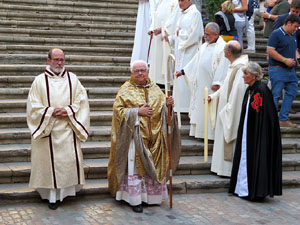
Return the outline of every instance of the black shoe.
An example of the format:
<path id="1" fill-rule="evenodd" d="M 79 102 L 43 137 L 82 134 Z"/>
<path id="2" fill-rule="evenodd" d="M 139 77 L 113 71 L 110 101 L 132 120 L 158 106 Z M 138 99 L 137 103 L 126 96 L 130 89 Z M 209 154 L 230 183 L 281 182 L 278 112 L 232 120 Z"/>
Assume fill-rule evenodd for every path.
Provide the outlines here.
<path id="1" fill-rule="evenodd" d="M 143 208 L 141 204 L 140 205 L 134 206 L 132 206 L 132 210 L 137 213 L 142 213 L 143 212 Z"/>
<path id="2" fill-rule="evenodd" d="M 58 208 L 58 204 L 56 203 L 48 203 L 48 205 L 49 209 L 54 210 L 56 210 Z"/>

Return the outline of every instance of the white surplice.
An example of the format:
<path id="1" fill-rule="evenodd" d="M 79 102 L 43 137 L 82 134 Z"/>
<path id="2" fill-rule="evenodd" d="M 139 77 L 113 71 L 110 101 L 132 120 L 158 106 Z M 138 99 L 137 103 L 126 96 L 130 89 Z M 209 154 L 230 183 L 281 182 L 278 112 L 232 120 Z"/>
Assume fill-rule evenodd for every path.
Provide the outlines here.
<path id="1" fill-rule="evenodd" d="M 76 75 L 65 70 L 58 75 L 53 74 L 48 66 L 43 74 L 36 77 L 32 85 L 28 96 L 27 107 L 27 123 L 31 133 L 31 172 L 29 186 L 37 189 L 43 198 L 48 199 L 52 202 L 56 202 L 56 200 L 60 200 L 69 195 L 74 195 L 82 186 L 85 182 L 83 166 L 83 156 L 81 150 L 80 141 L 86 141 L 88 137 L 90 124 L 89 105 L 86 91 L 78 79 Z M 52 116 L 55 108 L 64 108 L 67 112 L 68 117 L 63 119 L 58 119 Z"/>
<path id="2" fill-rule="evenodd" d="M 148 31 L 151 24 L 151 21 L 153 17 L 153 14 L 156 9 L 157 4 L 158 0 L 140 0 L 139 3 L 138 7 L 138 11 L 136 21 L 136 25 L 134 42 L 131 59 L 131 63 L 132 63 L 137 60 L 142 60 L 147 61 L 149 42 L 150 44 L 150 36 L 148 35 Z M 150 51 L 149 55 L 151 54 L 151 52 Z M 150 60 L 150 56 L 149 56 L 149 60 Z"/>
<path id="3" fill-rule="evenodd" d="M 165 75 L 167 66 L 167 62 L 168 56 L 171 52 L 169 43 L 165 42 L 164 46 L 161 38 L 162 34 L 156 35 L 153 34 L 152 46 L 151 53 L 151 62 L 149 72 L 149 76 L 152 81 L 159 84 L 165 84 Z M 158 28 L 162 28 L 162 24 L 164 24 L 178 5 L 178 0 L 161 0 L 156 10 L 149 30 L 153 31 Z M 162 47 L 165 46 L 165 49 Z"/>
<path id="4" fill-rule="evenodd" d="M 195 5 L 190 5 L 187 9 L 181 12 L 180 16 L 177 21 L 176 30 L 175 35 L 169 37 L 169 42 L 172 47 L 173 45 L 175 50 L 176 64 L 176 71 L 183 69 L 185 65 L 187 65 L 196 53 L 197 53 L 198 49 L 202 42 L 202 38 L 204 35 L 204 31 L 202 19 L 201 14 L 197 9 Z M 180 101 L 180 112 L 189 112 L 190 98 L 190 92 L 186 82 L 183 76 L 178 78 L 178 90 Z M 176 94 L 172 96 L 176 99 Z"/>
<path id="5" fill-rule="evenodd" d="M 189 83 L 189 87 L 191 87 L 191 98 L 189 114 L 190 116 L 190 136 L 194 136 L 197 138 L 204 138 L 204 134 L 205 106 L 203 101 L 204 97 L 204 88 L 208 87 L 209 94 L 214 93 L 211 89 L 211 85 L 217 85 L 221 86 L 226 75 L 227 69 L 229 62 L 225 57 L 224 52 L 224 47 L 226 43 L 220 36 L 216 43 L 210 43 L 206 42 L 201 46 L 200 50 L 193 58 L 191 62 L 184 67 L 185 76 Z M 214 140 L 214 131 L 212 130 L 209 121 L 208 126 L 208 139 Z"/>
<path id="6" fill-rule="evenodd" d="M 248 85 L 244 84 L 243 76 L 243 72 L 240 67 L 248 62 L 248 55 L 244 55 L 239 58 L 229 65 L 226 77 L 225 78 L 223 84 L 218 91 L 211 95 L 210 94 L 211 100 L 209 104 L 209 111 L 210 121 L 213 128 L 215 128 L 215 137 L 213 150 L 211 167 L 211 171 L 216 173 L 221 176 L 231 176 L 232 161 L 224 160 L 224 154 L 225 150 L 231 151 L 233 156 L 236 141 L 242 102 L 246 89 Z M 237 72 L 233 81 L 232 86 L 230 93 L 228 93 L 229 82 L 231 76 L 237 69 Z"/>

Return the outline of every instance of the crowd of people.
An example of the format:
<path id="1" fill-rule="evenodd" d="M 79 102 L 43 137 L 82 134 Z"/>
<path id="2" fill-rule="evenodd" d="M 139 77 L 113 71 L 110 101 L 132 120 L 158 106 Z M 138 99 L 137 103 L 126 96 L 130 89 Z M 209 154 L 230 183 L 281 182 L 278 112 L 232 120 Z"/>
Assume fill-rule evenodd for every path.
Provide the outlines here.
<path id="1" fill-rule="evenodd" d="M 265 34 L 269 29 L 271 20 L 275 21 L 276 29 L 268 34 L 269 38 L 267 48 L 271 89 L 262 81 L 263 75 L 261 67 L 256 63 L 250 61 L 243 47 L 243 30 L 254 29 L 253 22 L 245 13 L 248 9 L 247 0 L 226 0 L 222 5 L 222 10 L 215 15 L 216 21 L 207 23 L 204 29 L 200 10 L 189 0 L 162 0 L 158 2 L 154 0 L 140 0 L 139 4 L 134 45 L 131 61 L 131 78 L 120 87 L 113 106 L 110 156 L 108 166 L 108 177 L 109 189 L 116 200 L 127 202 L 135 212 L 143 212 L 142 204 L 159 204 L 168 198 L 166 183 L 171 173 L 168 166 L 171 159 L 175 171 L 181 153 L 181 139 L 176 114 L 188 113 L 190 120 L 190 136 L 197 138 L 205 138 L 204 122 L 204 88 L 209 88 L 207 101 L 209 117 L 207 135 L 209 140 L 214 140 L 211 167 L 212 172 L 223 177 L 230 177 L 229 193 L 251 200 L 261 200 L 268 196 L 282 195 L 282 150 L 280 126 L 291 127 L 298 126 L 289 120 L 289 111 L 298 91 L 297 64 L 298 33 L 300 6 L 300 0 L 293 0 L 290 6 L 290 13 L 279 16 L 287 2 L 283 0 L 275 0 L 272 11 L 260 14 L 266 21 Z M 27 107 L 27 120 L 32 136 L 32 167 L 29 186 L 36 188 L 42 198 L 49 200 L 49 208 L 56 209 L 58 200 L 62 201 L 66 196 L 73 195 L 84 185 L 83 163 L 80 142 L 87 140 L 89 132 L 89 109 L 86 91 L 75 75 L 64 68 L 64 52 L 60 49 L 50 49 L 48 56 L 48 65 L 43 73 L 35 78 L 29 93 Z M 161 88 L 166 82 L 166 78 L 169 72 L 168 57 L 170 53 L 174 54 L 176 60 L 174 73 L 172 78 L 178 85 L 173 87 L 173 96 L 166 97 Z M 248 50 L 253 51 L 255 47 L 255 42 L 248 41 Z M 169 155 L 168 141 L 172 141 L 172 156 Z M 278 117 L 279 99 L 283 99 Z M 168 126 L 168 116 L 172 118 Z"/>

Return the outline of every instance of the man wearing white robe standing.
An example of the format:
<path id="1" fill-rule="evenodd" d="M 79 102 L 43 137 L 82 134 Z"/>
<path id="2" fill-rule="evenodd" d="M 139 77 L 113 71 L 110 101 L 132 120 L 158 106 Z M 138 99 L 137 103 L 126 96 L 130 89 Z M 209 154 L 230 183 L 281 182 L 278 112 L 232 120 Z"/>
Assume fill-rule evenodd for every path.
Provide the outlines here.
<path id="1" fill-rule="evenodd" d="M 147 34 L 151 24 L 151 22 L 153 18 L 153 14 L 156 9 L 157 4 L 159 0 L 139 0 L 138 10 L 137 14 L 136 23 L 135 35 L 133 49 L 132 51 L 131 62 L 132 63 L 137 60 L 140 59 L 147 61 L 148 55 L 148 50 L 150 42 L 150 36 Z M 151 55 L 150 53 L 149 51 L 149 55 Z"/>
<path id="2" fill-rule="evenodd" d="M 168 56 L 171 52 L 170 45 L 166 42 L 164 46 L 161 35 L 162 31 L 162 24 L 164 24 L 170 16 L 178 4 L 178 0 L 161 0 L 158 6 L 156 12 L 155 10 L 154 15 L 148 34 L 153 36 L 151 54 L 151 59 L 149 75 L 150 79 L 154 82 L 158 84 L 165 84 L 165 75 L 167 66 L 167 62 Z M 171 34 L 166 34 L 169 35 Z"/>
<path id="3" fill-rule="evenodd" d="M 179 70 L 186 66 L 197 52 L 202 42 L 202 38 L 204 34 L 203 24 L 201 14 L 197 9 L 195 5 L 192 5 L 190 0 L 179 0 L 179 8 L 182 10 L 179 18 L 173 19 L 177 21 L 176 30 L 176 34 L 172 36 L 165 36 L 164 39 L 170 43 L 171 47 L 173 46 L 175 50 L 176 64 L 176 70 Z M 180 112 L 189 112 L 190 98 L 190 92 L 186 82 L 183 77 L 178 77 L 178 90 L 180 106 Z M 176 105 L 176 99 L 175 102 Z"/>
<path id="4" fill-rule="evenodd" d="M 48 207 L 53 210 L 58 209 L 57 201 L 61 201 L 68 196 L 75 196 L 76 192 L 80 190 L 85 182 L 83 160 L 80 144 L 80 141 L 86 141 L 88 137 L 90 124 L 89 105 L 86 91 L 78 79 L 76 75 L 68 71 L 64 67 L 65 58 L 62 49 L 53 48 L 49 51 L 48 58 L 48 65 L 43 73 L 37 76 L 34 81 L 29 92 L 27 104 L 27 123 L 31 133 L 31 170 L 29 186 L 36 189 L 43 199 L 49 200 Z"/>
<path id="5" fill-rule="evenodd" d="M 209 101 L 209 114 L 212 127 L 215 128 L 215 137 L 212 157 L 211 170 L 213 172 L 220 176 L 230 177 L 231 175 L 233 153 L 235 146 L 239 121 L 244 94 L 248 85 L 244 84 L 242 67 L 248 62 L 248 55 L 241 55 L 241 46 L 238 41 L 229 41 L 224 47 L 225 56 L 230 62 L 223 84 L 218 91 L 210 95 L 208 99 Z"/>
<path id="6" fill-rule="evenodd" d="M 204 96 L 204 88 L 208 87 L 210 93 L 217 91 L 222 84 L 225 77 L 229 61 L 225 58 L 224 51 L 224 47 L 227 43 L 219 35 L 220 30 L 218 24 L 211 22 L 206 25 L 204 34 L 205 42 L 201 47 L 200 51 L 194 56 L 190 63 L 180 70 L 176 72 L 177 77 L 185 74 L 185 77 L 191 88 L 190 117 L 190 136 L 193 136 L 197 138 L 204 138 L 204 132 L 205 106 L 203 102 Z M 214 140 L 214 132 L 211 128 L 210 123 L 208 123 L 208 139 Z"/>

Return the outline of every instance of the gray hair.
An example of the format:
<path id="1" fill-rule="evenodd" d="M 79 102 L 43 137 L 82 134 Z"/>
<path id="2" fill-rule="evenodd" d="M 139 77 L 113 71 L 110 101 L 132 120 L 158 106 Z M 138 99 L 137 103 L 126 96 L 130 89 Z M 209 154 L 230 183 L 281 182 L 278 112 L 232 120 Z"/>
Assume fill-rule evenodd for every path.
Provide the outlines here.
<path id="1" fill-rule="evenodd" d="M 255 62 L 251 62 L 251 61 L 246 64 L 246 65 L 242 67 L 242 71 L 245 72 L 247 72 L 253 75 L 254 77 L 255 75 L 255 80 L 261 80 L 263 77 L 263 73 L 261 68 L 259 64 Z"/>
<path id="2" fill-rule="evenodd" d="M 220 29 L 218 24 L 214 22 L 209 22 L 205 27 L 205 29 L 210 28 L 211 28 L 214 33 L 218 33 L 219 34 L 220 33 Z"/>
<path id="3" fill-rule="evenodd" d="M 135 64 L 139 63 L 143 63 L 144 64 L 146 69 L 148 70 L 148 64 L 143 60 L 137 60 L 133 62 L 132 62 L 130 66 L 130 70 L 132 73 L 135 65 Z"/>

